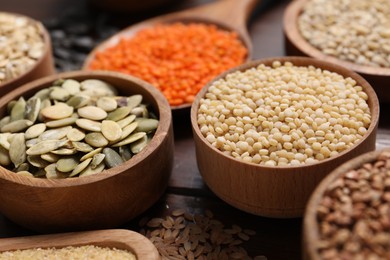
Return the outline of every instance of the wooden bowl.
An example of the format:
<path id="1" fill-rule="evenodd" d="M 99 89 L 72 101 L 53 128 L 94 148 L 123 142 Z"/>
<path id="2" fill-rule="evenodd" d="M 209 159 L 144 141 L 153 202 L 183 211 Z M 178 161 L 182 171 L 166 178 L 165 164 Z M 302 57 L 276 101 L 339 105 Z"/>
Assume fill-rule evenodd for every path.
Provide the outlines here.
<path id="1" fill-rule="evenodd" d="M 79 71 L 60 74 L 43 78 L 22 86 L 12 91 L 0 99 L 0 112 L 1 118 L 6 112 L 7 103 L 21 96 L 28 98 L 41 89 L 51 86 L 52 82 L 60 78 L 70 78 L 81 80 L 94 78 L 106 81 L 115 86 L 119 93 L 124 95 L 141 94 L 143 98 L 152 108 L 160 120 L 159 125 L 151 141 L 142 151 L 126 162 L 116 167 L 106 170 L 102 173 L 80 178 L 56 179 L 42 179 L 19 176 L 0 166 L 0 212 L 8 218 L 20 225 L 40 232 L 55 231 L 68 231 L 115 227 L 137 216 L 148 208 L 159 199 L 167 186 L 173 163 L 173 131 L 171 113 L 169 104 L 159 91 L 145 82 L 136 78 L 112 72 L 93 72 Z"/>
<path id="2" fill-rule="evenodd" d="M 42 77 L 54 74 L 55 72 L 54 64 L 52 56 L 52 47 L 50 38 L 48 33 L 45 27 L 39 22 L 31 18 L 18 14 L 3 12 L 2 13 L 19 17 L 23 17 L 27 19 L 31 23 L 36 24 L 40 31 L 41 31 L 44 43 L 44 51 L 43 55 L 39 58 L 31 68 L 20 75 L 14 78 L 4 82 L 0 84 L 0 95 L 3 95 L 13 90 L 13 89 L 31 81 Z"/>
<path id="3" fill-rule="evenodd" d="M 216 148 L 212 147 L 200 131 L 197 121 L 197 115 L 200 99 L 204 96 L 211 84 L 207 84 L 196 97 L 191 110 L 191 121 L 195 143 L 197 161 L 200 172 L 205 182 L 216 195 L 229 204 L 244 211 L 261 216 L 283 218 L 302 216 L 307 201 L 311 193 L 319 182 L 330 172 L 340 164 L 358 155 L 375 149 L 375 142 L 379 116 L 379 104 L 375 93 L 367 81 L 357 74 L 345 68 L 326 62 L 304 57 L 281 57 L 258 60 L 250 62 L 221 74 L 214 81 L 218 80 L 235 71 L 243 71 L 261 64 L 270 66 L 275 59 L 284 62 L 289 61 L 298 66 L 307 66 L 311 65 L 315 67 L 325 69 L 356 80 L 358 85 L 362 86 L 368 96 L 368 104 L 371 111 L 372 121 L 367 132 L 359 142 L 349 149 L 335 156 L 313 164 L 307 164 L 300 166 L 263 166 L 251 163 L 247 163 L 226 155 Z"/>
<path id="4" fill-rule="evenodd" d="M 376 92 L 381 102 L 390 102 L 390 91 L 387 89 L 390 84 L 390 68 L 379 67 L 381 68 L 361 65 L 347 61 L 342 60 L 335 57 L 326 55 L 321 51 L 310 44 L 301 34 L 298 27 L 298 18 L 302 12 L 303 7 L 309 0 L 295 0 L 290 3 L 284 12 L 283 23 L 285 42 L 285 50 L 287 55 L 296 56 L 307 56 L 315 58 L 340 65 L 356 72 L 362 76 L 369 82 Z"/>
<path id="5" fill-rule="evenodd" d="M 377 160 L 378 156 L 384 151 L 389 152 L 390 150 L 389 148 L 382 150 L 369 152 L 361 155 L 346 162 L 338 167 L 322 180 L 318 186 L 313 192 L 308 202 L 306 210 L 304 215 L 303 232 L 303 253 L 304 259 L 311 260 L 316 260 L 322 259 L 318 253 L 317 248 L 319 241 L 319 229 L 318 222 L 316 216 L 316 211 L 321 200 L 325 192 L 331 183 L 332 183 L 336 180 L 342 175 L 351 170 L 360 168 L 363 164 L 367 163 L 371 163 Z"/>
<path id="6" fill-rule="evenodd" d="M 156 248 L 152 243 L 152 242 L 142 235 L 134 231 L 118 229 L 112 229 L 110 230 L 102 230 L 78 232 L 55 234 L 47 235 L 31 236 L 12 238 L 8 238 L 0 239 L 0 252 L 29 249 L 38 248 L 61 248 L 69 246 L 75 247 L 88 245 L 92 245 L 100 247 L 114 248 L 128 251 L 134 254 L 137 259 L 159 260 L 160 258 L 159 254 Z"/>

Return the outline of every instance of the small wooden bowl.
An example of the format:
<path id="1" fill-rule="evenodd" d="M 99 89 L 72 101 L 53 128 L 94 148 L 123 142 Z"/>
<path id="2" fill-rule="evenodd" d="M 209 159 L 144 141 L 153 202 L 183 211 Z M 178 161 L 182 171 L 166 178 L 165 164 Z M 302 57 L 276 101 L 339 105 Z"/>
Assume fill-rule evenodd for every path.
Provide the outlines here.
<path id="1" fill-rule="evenodd" d="M 283 166 L 269 167 L 251 163 L 246 163 L 224 154 L 209 143 L 200 131 L 197 121 L 197 113 L 201 98 L 203 98 L 211 84 L 207 84 L 196 97 L 191 110 L 191 121 L 195 143 L 197 161 L 200 173 L 206 183 L 214 193 L 227 203 L 244 211 L 261 216 L 283 218 L 298 217 L 302 216 L 309 196 L 319 182 L 330 172 L 339 165 L 352 158 L 363 153 L 374 150 L 379 116 L 379 103 L 374 91 L 367 81 L 357 74 L 345 68 L 329 63 L 310 58 L 298 57 L 282 57 L 258 60 L 248 63 L 228 71 L 217 77 L 214 81 L 218 80 L 235 71 L 243 71 L 261 64 L 271 66 L 272 62 L 276 60 L 283 62 L 289 61 L 298 66 L 312 66 L 338 73 L 345 77 L 350 77 L 357 81 L 358 85 L 362 86 L 368 96 L 368 103 L 371 113 L 372 121 L 367 132 L 360 141 L 351 148 L 334 157 L 323 160 L 317 163 L 298 166 Z"/>
<path id="2" fill-rule="evenodd" d="M 298 23 L 298 18 L 302 12 L 303 7 L 309 0 L 295 0 L 289 4 L 284 13 L 283 22 L 285 42 L 285 50 L 287 55 L 296 56 L 307 56 L 333 63 L 340 65 L 356 72 L 362 76 L 369 82 L 376 92 L 381 102 L 390 102 L 390 91 L 388 90 L 390 83 L 390 68 L 380 68 L 361 65 L 347 61 L 342 60 L 332 56 L 327 55 L 307 42 L 301 34 L 297 25 Z"/>
<path id="3" fill-rule="evenodd" d="M 88 245 L 92 245 L 100 247 L 114 248 L 128 251 L 135 255 L 137 259 L 157 260 L 161 259 L 156 247 L 152 243 L 152 242 L 142 235 L 134 231 L 118 229 L 113 229 L 111 230 L 102 230 L 78 232 L 55 234 L 47 235 L 31 236 L 12 238 L 8 238 L 0 239 L 0 252 L 40 248 L 61 248 L 70 246 L 75 247 Z"/>
<path id="4" fill-rule="evenodd" d="M 325 178 L 321 182 L 311 195 L 304 215 L 303 232 L 303 253 L 304 259 L 311 260 L 317 260 L 322 259 L 318 253 L 317 248 L 319 240 L 319 229 L 318 222 L 316 217 L 317 213 L 316 211 L 321 200 L 325 192 L 329 186 L 333 182 L 342 175 L 351 170 L 360 168 L 363 164 L 368 163 L 374 162 L 383 151 L 390 151 L 388 147 L 387 149 L 365 153 L 353 159 L 346 162 L 338 167 L 333 171 Z"/>
<path id="5" fill-rule="evenodd" d="M 26 18 L 29 22 L 37 25 L 42 34 L 44 43 L 44 52 L 41 58 L 39 58 L 31 68 L 20 75 L 14 78 L 4 82 L 0 84 L 0 95 L 3 95 L 13 90 L 13 89 L 36 79 L 54 74 L 55 72 L 54 64 L 52 56 L 52 49 L 51 40 L 47 31 L 45 27 L 39 22 L 31 18 L 18 14 L 3 12 L 2 13 L 18 17 L 22 17 Z"/>
<path id="6" fill-rule="evenodd" d="M 168 103 L 161 93 L 152 86 L 143 81 L 133 77 L 113 72 L 96 72 L 79 71 L 60 74 L 43 78 L 19 87 L 0 99 L 0 114 L 3 118 L 8 103 L 22 96 L 28 98 L 41 89 L 51 86 L 52 82 L 61 78 L 69 78 L 81 80 L 94 78 L 110 82 L 122 95 L 141 94 L 145 102 L 149 104 L 160 120 L 159 125 L 150 143 L 138 154 L 119 166 L 106 170 L 102 173 L 80 178 L 56 179 L 42 179 L 19 176 L 0 166 L 0 212 L 8 218 L 20 225 L 40 232 L 55 231 L 68 231 L 115 227 L 128 221 L 143 212 L 159 199 L 167 186 L 173 163 L 173 132 L 171 111 Z"/>

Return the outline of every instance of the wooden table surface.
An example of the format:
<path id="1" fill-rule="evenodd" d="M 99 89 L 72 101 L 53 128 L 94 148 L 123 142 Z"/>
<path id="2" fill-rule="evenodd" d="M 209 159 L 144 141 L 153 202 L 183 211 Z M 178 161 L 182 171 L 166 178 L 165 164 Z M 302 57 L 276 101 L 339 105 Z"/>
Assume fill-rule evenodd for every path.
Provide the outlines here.
<path id="1" fill-rule="evenodd" d="M 207 209 L 212 210 L 216 219 L 218 219 L 228 226 L 233 224 L 237 224 L 244 228 L 256 230 L 257 234 L 244 244 L 250 256 L 263 255 L 270 259 L 301 259 L 301 239 L 302 219 L 272 219 L 252 215 L 233 208 L 216 197 L 203 182 L 197 167 L 189 115 L 174 117 L 175 151 L 174 166 L 168 188 L 164 196 L 149 210 L 139 217 L 148 216 L 153 217 L 164 216 L 173 209 L 183 208 L 195 213 L 202 213 Z M 269 1 L 256 9 L 248 27 L 253 41 L 254 52 L 253 59 L 284 55 L 282 24 L 283 13 L 289 1 L 278 0 L 280 1 Z M 81 1 L 78 0 L 15 0 L 11 1 L 0 0 L 0 10 L 16 12 L 28 15 L 40 20 L 49 19 L 58 15 L 65 9 Z M 390 109 L 389 104 L 381 104 L 381 114 L 377 139 L 377 150 L 390 145 L 390 117 L 386 116 Z M 206 0 L 189 0 L 187 1 L 180 1 L 175 5 L 146 14 L 128 15 L 128 25 L 145 18 L 210 2 Z M 0 215 L 0 237 L 11 237 L 35 234 L 33 232 L 18 226 Z M 137 230 L 138 218 L 120 227 Z"/>

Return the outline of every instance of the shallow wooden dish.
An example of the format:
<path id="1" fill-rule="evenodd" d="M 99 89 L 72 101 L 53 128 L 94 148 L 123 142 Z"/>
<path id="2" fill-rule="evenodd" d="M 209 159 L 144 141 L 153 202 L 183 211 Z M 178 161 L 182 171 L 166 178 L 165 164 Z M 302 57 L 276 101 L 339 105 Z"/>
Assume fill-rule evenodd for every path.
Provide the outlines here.
<path id="1" fill-rule="evenodd" d="M 9 92 L 13 89 L 31 81 L 42 77 L 54 74 L 55 72 L 54 64 L 52 54 L 52 49 L 51 40 L 47 31 L 45 27 L 39 22 L 31 18 L 17 14 L 12 13 L 2 12 L 3 13 L 16 16 L 24 17 L 28 19 L 32 23 L 36 23 L 41 32 L 43 37 L 45 47 L 44 48 L 44 53 L 41 58 L 37 60 L 35 64 L 28 70 L 22 74 L 12 79 L 2 83 L 0 83 L 0 96 Z"/>
<path id="2" fill-rule="evenodd" d="M 47 235 L 31 236 L 12 238 L 8 238 L 0 239 L 0 252 L 37 248 L 61 248 L 69 246 L 75 246 L 73 247 L 88 245 L 93 245 L 101 247 L 115 248 L 129 251 L 135 255 L 137 259 L 141 259 L 156 260 L 161 259 L 155 246 L 144 236 L 134 231 L 118 229 L 112 229 L 110 230 L 102 230 L 78 232 L 55 234 Z"/>
<path id="3" fill-rule="evenodd" d="M 369 82 L 376 92 L 381 102 L 390 102 L 390 93 L 389 89 L 390 83 L 390 68 L 379 68 L 361 65 L 339 59 L 325 54 L 321 51 L 317 49 L 305 40 L 299 31 L 297 24 L 298 18 L 302 11 L 302 9 L 308 0 L 294 0 L 289 4 L 284 13 L 283 22 L 285 42 L 285 50 L 287 55 L 297 56 L 296 55 L 313 57 L 322 60 L 340 65 L 350 69 L 358 73 L 362 76 Z"/>
<path id="4" fill-rule="evenodd" d="M 338 73 L 346 77 L 350 77 L 356 80 L 358 84 L 362 86 L 369 97 L 368 102 L 372 117 L 372 122 L 365 136 L 354 146 L 336 156 L 317 163 L 300 166 L 291 166 L 285 167 L 281 166 L 273 167 L 261 166 L 257 164 L 246 163 L 225 155 L 219 150 L 211 146 L 201 132 L 197 123 L 197 114 L 200 100 L 205 94 L 210 86 L 209 82 L 196 97 L 191 110 L 191 121 L 195 143 L 197 161 L 200 172 L 204 180 L 213 192 L 223 200 L 231 205 L 247 212 L 262 216 L 282 218 L 295 217 L 301 217 L 309 197 L 316 186 L 326 175 L 339 165 L 356 156 L 375 149 L 375 142 L 379 116 L 379 104 L 375 93 L 367 81 L 357 74 L 345 68 L 325 62 L 309 58 L 299 57 L 279 57 L 253 61 L 223 73 L 215 79 L 223 78 L 228 74 L 235 71 L 244 71 L 260 64 L 271 65 L 273 61 L 278 60 L 282 62 L 289 61 L 296 65 L 306 66 L 310 65 Z"/>
<path id="5" fill-rule="evenodd" d="M 246 61 L 250 60 L 252 56 L 252 44 L 246 26 L 248 19 L 252 11 L 260 0 L 226 0 L 222 1 L 219 1 L 198 7 L 153 18 L 131 26 L 114 35 L 96 47 L 87 57 L 83 65 L 83 69 L 88 70 L 90 64 L 97 52 L 101 51 L 110 47 L 115 46 L 122 37 L 132 37 L 137 31 L 163 23 L 173 23 L 178 22 L 189 23 L 194 22 L 198 23 L 213 24 L 221 29 L 229 31 L 235 31 L 248 51 Z M 171 107 L 174 114 L 179 113 L 184 113 L 177 110 L 183 110 L 188 112 L 190 110 L 191 104 L 182 104 L 184 105 L 174 106 Z"/>
<path id="6" fill-rule="evenodd" d="M 32 95 L 38 90 L 50 86 L 53 81 L 60 78 L 72 78 L 78 80 L 93 78 L 104 80 L 115 86 L 120 94 L 142 94 L 145 102 L 149 103 L 160 120 L 159 125 L 154 136 L 148 145 L 138 154 L 121 165 L 107 170 L 100 174 L 79 178 L 57 179 L 42 179 L 19 176 L 0 166 L 0 212 L 5 216 L 20 225 L 38 231 L 68 231 L 115 227 L 135 217 L 155 203 L 164 192 L 168 182 L 173 162 L 173 134 L 172 119 L 169 104 L 159 91 L 145 82 L 133 77 L 113 72 L 94 72 L 81 71 L 64 73 L 37 80 L 16 89 L 0 99 L 0 118 L 5 114 L 8 102 L 22 96 L 26 98 Z"/>
<path id="7" fill-rule="evenodd" d="M 303 230 L 303 253 L 304 259 L 311 260 L 317 260 L 321 259 L 317 251 L 317 247 L 319 240 L 318 226 L 318 222 L 316 218 L 316 210 L 320 201 L 322 198 L 324 193 L 331 183 L 332 183 L 341 175 L 351 170 L 355 169 L 360 168 L 363 164 L 372 162 L 376 160 L 380 154 L 384 151 L 390 151 L 390 149 L 386 148 L 388 149 L 377 151 L 369 152 L 361 155 L 351 160 L 346 162 L 337 168 L 333 171 L 323 180 L 321 182 L 312 194 L 308 203 L 307 206 L 304 217 Z"/>

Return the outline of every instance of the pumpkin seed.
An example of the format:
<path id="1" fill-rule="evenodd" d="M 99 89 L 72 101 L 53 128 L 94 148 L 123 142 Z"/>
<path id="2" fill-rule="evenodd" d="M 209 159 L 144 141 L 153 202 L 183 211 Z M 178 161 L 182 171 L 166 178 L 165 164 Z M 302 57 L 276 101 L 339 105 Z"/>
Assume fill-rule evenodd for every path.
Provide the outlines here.
<path id="1" fill-rule="evenodd" d="M 96 167 L 97 168 L 92 169 L 91 165 L 90 165 L 80 173 L 79 177 L 84 177 L 100 173 L 101 172 L 105 169 L 105 167 L 104 163 L 101 164 Z"/>
<path id="2" fill-rule="evenodd" d="M 0 120 L 0 129 L 5 125 L 9 123 L 10 121 L 11 123 L 11 118 L 10 116 L 6 116 Z"/>
<path id="3" fill-rule="evenodd" d="M 51 88 L 51 91 L 49 95 L 50 98 L 56 100 L 61 101 L 65 101 L 69 99 L 70 95 L 70 94 L 67 90 L 63 88 L 58 86 L 55 86 Z"/>
<path id="4" fill-rule="evenodd" d="M 101 127 L 101 131 L 103 135 L 108 141 L 113 142 L 120 140 L 122 135 L 122 130 L 120 126 L 114 121 L 110 120 L 103 120 L 102 123 Z"/>
<path id="5" fill-rule="evenodd" d="M 28 128 L 25 132 L 25 137 L 26 139 L 30 139 L 35 138 L 41 135 L 46 129 L 46 124 L 42 123 L 38 123 L 38 124 L 33 125 Z"/>
<path id="6" fill-rule="evenodd" d="M 90 145 L 82 142 L 80 142 L 74 141 L 76 142 L 72 142 L 73 147 L 78 151 L 80 151 L 86 153 L 90 152 L 94 150 Z"/>
<path id="7" fill-rule="evenodd" d="M 120 146 L 119 149 L 119 153 L 123 160 L 126 161 L 132 158 L 132 155 L 128 146 Z"/>
<path id="8" fill-rule="evenodd" d="M 89 103 L 91 99 L 90 97 L 82 95 L 75 95 L 77 96 L 73 96 L 68 100 L 67 100 L 66 104 L 77 109 L 78 108 L 82 107 L 88 104 L 90 104 Z"/>
<path id="9" fill-rule="evenodd" d="M 137 118 L 136 121 L 138 122 L 137 131 L 142 132 L 150 133 L 156 130 L 158 126 L 159 122 L 158 120 L 149 118 Z"/>
<path id="10" fill-rule="evenodd" d="M 0 164 L 3 166 L 7 166 L 11 164 L 11 161 L 8 150 L 6 149 L 2 146 L 0 146 Z"/>
<path id="11" fill-rule="evenodd" d="M 39 142 L 31 147 L 26 151 L 27 155 L 40 155 L 45 154 L 49 152 L 53 151 L 65 145 L 67 141 L 51 140 L 46 140 Z"/>
<path id="12" fill-rule="evenodd" d="M 51 106 L 51 101 L 48 99 L 43 99 L 45 100 L 41 100 L 40 112 L 38 116 L 38 120 L 41 122 L 43 122 L 45 119 L 42 113 L 41 114 L 42 109 L 46 108 L 47 107 Z"/>
<path id="13" fill-rule="evenodd" d="M 96 79 L 88 79 L 81 82 L 80 82 L 82 91 L 83 90 L 87 90 L 91 91 L 92 96 L 112 96 L 117 95 L 117 90 L 110 84 L 104 81 Z"/>
<path id="14" fill-rule="evenodd" d="M 78 118 L 73 117 L 69 117 L 67 118 L 56 120 L 49 121 L 45 123 L 47 127 L 54 128 L 60 127 L 67 126 L 74 124 Z"/>
<path id="15" fill-rule="evenodd" d="M 95 106 L 85 106 L 78 109 L 78 113 L 81 117 L 92 120 L 102 120 L 106 118 L 107 116 L 107 112 L 100 108 Z"/>
<path id="16" fill-rule="evenodd" d="M 78 174 L 88 167 L 88 166 L 92 160 L 92 158 L 87 158 L 87 159 L 83 161 L 74 168 L 72 172 L 69 176 L 70 177 L 76 176 Z"/>
<path id="17" fill-rule="evenodd" d="M 57 155 L 72 155 L 77 153 L 77 150 L 76 149 L 66 148 L 60 148 L 62 149 L 57 149 L 50 152 Z"/>
<path id="18" fill-rule="evenodd" d="M 10 146 L 10 141 L 9 143 L 8 139 L 11 134 L 9 133 L 1 133 L 0 136 L 0 145 L 4 148 L 8 150 L 9 150 Z"/>
<path id="19" fill-rule="evenodd" d="M 7 112 L 10 113 L 12 109 L 17 102 L 16 100 L 14 100 L 10 101 L 7 105 Z"/>
<path id="20" fill-rule="evenodd" d="M 31 147 L 36 144 L 40 141 L 38 138 L 32 138 L 34 139 L 30 139 L 26 141 L 26 147 L 30 148 Z"/>
<path id="21" fill-rule="evenodd" d="M 144 137 L 147 134 L 144 132 L 136 132 L 138 133 L 134 133 L 129 136 L 121 141 L 112 145 L 114 147 L 116 147 L 126 145 L 134 142 Z"/>
<path id="22" fill-rule="evenodd" d="M 108 168 L 112 168 L 119 165 L 123 163 L 124 161 L 120 155 L 114 150 L 110 148 L 107 147 L 103 149 L 103 153 L 105 156 L 104 160 Z"/>
<path id="23" fill-rule="evenodd" d="M 105 154 L 101 153 L 98 153 L 93 156 L 91 164 L 91 168 L 94 169 L 103 162 L 104 158 L 105 158 Z"/>
<path id="24" fill-rule="evenodd" d="M 15 173 L 18 174 L 20 176 L 30 177 L 34 177 L 34 175 L 28 171 L 19 171 Z"/>
<path id="25" fill-rule="evenodd" d="M 117 122 L 120 127 L 123 128 L 131 123 L 135 120 L 136 116 L 134 115 L 130 115 L 126 117 L 125 118 L 118 121 Z"/>
<path id="26" fill-rule="evenodd" d="M 33 97 L 38 98 L 42 101 L 49 98 L 49 95 L 51 91 L 49 88 L 46 88 L 42 89 L 35 93 Z"/>
<path id="27" fill-rule="evenodd" d="M 74 142 L 83 140 L 85 136 L 85 133 L 79 129 L 77 128 L 73 128 L 67 133 L 67 137 L 70 141 L 74 141 Z"/>
<path id="28" fill-rule="evenodd" d="M 138 106 L 140 107 L 136 107 L 132 109 L 130 113 L 134 115 L 136 115 L 136 117 L 142 117 L 147 118 L 148 116 L 148 111 L 146 107 L 144 106 Z"/>
<path id="29" fill-rule="evenodd" d="M 118 121 L 126 117 L 131 112 L 131 108 L 129 107 L 120 107 L 115 110 L 109 113 L 106 119 L 108 119 L 107 120 Z"/>
<path id="30" fill-rule="evenodd" d="M 94 121 L 87 119 L 77 119 L 76 121 L 76 125 L 85 130 L 96 132 L 100 132 L 101 130 L 101 123 L 99 122 Z"/>
<path id="31" fill-rule="evenodd" d="M 20 120 L 24 118 L 24 114 L 26 103 L 25 99 L 22 97 L 20 97 L 18 101 L 14 104 L 11 110 L 10 115 L 11 121 L 13 121 Z"/>
<path id="32" fill-rule="evenodd" d="M 44 169 L 46 173 L 46 178 L 49 179 L 57 179 L 65 177 L 65 176 L 60 174 L 60 172 L 58 172 L 56 168 L 56 164 L 54 163 L 52 164 L 50 164 L 44 168 Z"/>
<path id="33" fill-rule="evenodd" d="M 39 137 L 39 139 L 43 141 L 48 140 L 59 140 L 65 137 L 72 128 L 71 126 L 64 126 L 66 127 L 62 127 L 48 130 L 42 133 Z"/>
<path id="34" fill-rule="evenodd" d="M 57 155 L 52 153 L 48 153 L 40 155 L 41 158 L 46 161 L 50 163 L 54 163 L 58 161 L 60 158 L 61 157 Z"/>
<path id="35" fill-rule="evenodd" d="M 86 154 L 80 158 L 80 161 L 83 161 L 87 159 L 91 158 L 96 154 L 100 153 L 101 152 L 103 148 L 98 148 Z"/>
<path id="36" fill-rule="evenodd" d="M 108 145 L 108 140 L 99 132 L 92 132 L 94 133 L 89 133 L 86 135 L 84 140 L 90 145 L 94 147 L 103 147 L 107 145 Z"/>
<path id="37" fill-rule="evenodd" d="M 40 110 L 41 105 L 41 101 L 39 98 L 33 97 L 34 98 L 30 98 L 26 103 L 24 114 L 24 118 L 34 122 L 37 120 Z"/>
<path id="38" fill-rule="evenodd" d="M 23 133 L 18 133 L 13 137 L 11 143 L 10 141 L 9 155 L 12 162 L 15 166 L 15 167 L 19 167 L 18 166 L 26 161 L 26 151 L 25 138 Z"/>
<path id="39" fill-rule="evenodd" d="M 138 125 L 138 122 L 134 122 L 130 124 L 129 125 L 124 127 L 122 131 L 121 139 L 119 140 L 122 140 L 127 137 L 133 132 L 134 132 Z"/>
<path id="40" fill-rule="evenodd" d="M 34 177 L 39 178 L 45 177 L 46 173 L 44 169 L 45 168 L 40 168 L 35 172 L 33 173 Z"/>
<path id="41" fill-rule="evenodd" d="M 16 166 L 13 170 L 13 172 L 28 171 L 29 169 L 29 164 L 27 163 L 24 163 L 20 164 L 17 168 Z"/>
<path id="42" fill-rule="evenodd" d="M 45 168 L 49 163 L 49 162 L 41 158 L 42 157 L 38 155 L 35 155 L 31 156 L 27 156 L 27 161 L 32 165 L 35 167 L 41 168 Z"/>
<path id="43" fill-rule="evenodd" d="M 146 134 L 145 136 L 142 137 L 142 138 L 137 141 L 130 144 L 131 153 L 136 154 L 142 151 L 147 145 L 149 141 L 149 140 Z"/>
<path id="44" fill-rule="evenodd" d="M 48 107 L 46 107 L 41 110 L 41 114 L 45 117 L 49 119 L 62 119 L 71 116 L 73 112 L 73 107 L 61 102 L 60 102 L 56 104 Z"/>
<path id="45" fill-rule="evenodd" d="M 136 94 L 138 95 L 133 95 L 129 97 L 128 96 L 127 102 L 127 106 L 131 108 L 132 109 L 140 105 L 142 101 L 142 95 Z"/>
<path id="46" fill-rule="evenodd" d="M 68 91 L 70 95 L 74 95 L 80 92 L 80 83 L 78 81 L 71 79 L 67 79 L 61 84 L 62 88 L 63 88 Z"/>
<path id="47" fill-rule="evenodd" d="M 19 132 L 24 130 L 33 124 L 33 122 L 29 120 L 25 119 L 19 119 L 21 120 L 12 121 L 1 128 L 1 132 L 7 132 L 14 133 Z"/>
<path id="48" fill-rule="evenodd" d="M 105 111 L 109 112 L 115 110 L 117 107 L 118 106 L 116 100 L 112 97 L 100 97 L 96 102 L 96 104 L 97 106 Z"/>
<path id="49" fill-rule="evenodd" d="M 63 158 L 58 160 L 56 163 L 56 169 L 61 172 L 69 172 L 74 170 L 78 164 L 78 159 L 75 157 L 66 157 L 68 158 Z"/>

